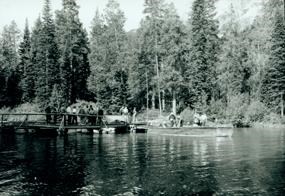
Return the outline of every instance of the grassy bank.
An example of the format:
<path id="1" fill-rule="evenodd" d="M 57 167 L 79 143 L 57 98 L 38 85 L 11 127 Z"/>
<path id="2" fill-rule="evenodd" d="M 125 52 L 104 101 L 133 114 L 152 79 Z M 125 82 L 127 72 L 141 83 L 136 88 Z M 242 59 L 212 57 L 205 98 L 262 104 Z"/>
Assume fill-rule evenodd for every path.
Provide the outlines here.
<path id="1" fill-rule="evenodd" d="M 207 126 L 220 126 L 231 125 L 235 127 L 252 127 L 261 128 L 265 127 L 272 128 L 285 128 L 285 118 L 281 116 L 271 112 L 267 112 L 263 109 L 257 108 L 259 109 L 253 108 L 259 106 L 255 105 L 254 107 L 250 107 L 246 110 L 240 110 L 235 112 L 237 113 L 227 111 L 219 115 L 211 113 L 207 113 L 208 119 Z M 149 110 L 148 113 L 145 110 L 140 112 L 137 116 L 137 121 L 148 121 L 148 123 L 154 126 L 160 126 L 168 122 L 168 116 L 171 112 L 163 112 L 161 116 L 159 113 L 159 110 Z M 179 115 L 183 120 L 185 125 L 193 125 L 194 121 L 194 111 L 186 107 Z"/>

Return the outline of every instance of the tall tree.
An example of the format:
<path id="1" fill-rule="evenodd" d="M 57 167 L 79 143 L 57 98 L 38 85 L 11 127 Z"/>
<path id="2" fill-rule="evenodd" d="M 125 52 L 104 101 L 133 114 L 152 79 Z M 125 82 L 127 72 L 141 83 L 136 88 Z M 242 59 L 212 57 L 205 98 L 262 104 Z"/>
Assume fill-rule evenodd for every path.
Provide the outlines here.
<path id="1" fill-rule="evenodd" d="M 2 92 L 0 98 L 0 105 L 14 106 L 20 102 L 21 93 L 19 85 L 20 80 L 20 76 L 17 72 L 17 67 L 19 59 L 18 56 L 18 48 L 19 44 L 20 32 L 15 22 L 13 20 L 10 25 L 8 25 L 3 28 L 2 35 L 0 41 L 0 53 L 0 66 L 2 78 Z"/>
<path id="2" fill-rule="evenodd" d="M 49 103 L 49 99 L 52 93 L 54 85 L 59 83 L 59 53 L 55 38 L 55 25 L 52 17 L 50 5 L 50 0 L 45 0 L 45 4 L 44 4 L 42 20 L 38 38 L 39 44 L 37 48 L 37 60 L 39 61 L 37 69 L 38 73 L 37 74 L 37 80 L 35 85 L 36 87 L 36 94 L 39 101 L 41 107 L 45 107 Z"/>
<path id="3" fill-rule="evenodd" d="M 57 41 L 59 46 L 61 58 L 60 58 L 61 90 L 65 99 L 65 102 L 70 102 L 74 103 L 78 99 L 86 99 L 88 95 L 87 84 L 87 79 L 90 73 L 90 69 L 88 57 L 89 52 L 88 43 L 87 32 L 83 29 L 82 24 L 79 19 L 79 8 L 75 0 L 63 0 L 63 9 L 57 12 L 56 17 L 56 23 Z"/>
<path id="4" fill-rule="evenodd" d="M 163 107 L 165 100 L 165 91 L 169 93 L 172 98 L 172 110 L 176 115 L 177 96 L 179 95 L 184 83 L 182 75 L 185 66 L 185 62 L 183 56 L 183 43 L 186 35 L 185 28 L 177 13 L 175 9 L 174 4 L 171 3 L 166 6 L 166 12 L 164 16 L 164 20 L 161 29 L 161 75 L 163 94 Z"/>
<path id="5" fill-rule="evenodd" d="M 92 63 L 92 73 L 89 79 L 89 86 L 96 95 L 98 100 L 103 106 L 103 107 L 112 111 L 118 111 L 121 106 L 127 102 L 128 96 L 128 71 L 126 61 L 126 45 L 127 37 L 124 29 L 125 17 L 120 8 L 119 3 L 113 0 L 109 0 L 104 11 L 104 20 L 100 17 L 98 10 L 93 21 L 91 37 L 91 48 L 93 49 L 90 55 L 90 60 Z"/>
<path id="6" fill-rule="evenodd" d="M 232 6 L 231 8 L 231 12 L 228 17 L 230 18 L 229 23 L 225 24 L 223 28 L 224 33 L 222 39 L 223 43 L 222 47 L 222 51 L 220 57 L 220 61 L 218 69 L 219 71 L 219 85 L 221 93 L 222 98 L 227 102 L 229 102 L 231 97 L 243 93 L 250 93 L 249 84 L 248 84 L 251 73 L 251 67 L 248 62 L 248 52 L 247 48 L 249 45 L 247 41 L 246 34 L 242 31 L 240 26 L 236 18 L 235 12 Z"/>
<path id="7" fill-rule="evenodd" d="M 19 47 L 19 58 L 20 56 L 19 70 L 21 74 L 21 82 L 22 98 L 22 102 L 31 102 L 34 98 L 35 94 L 34 89 L 34 81 L 35 77 L 33 76 L 34 72 L 31 59 L 31 41 L 30 32 L 28 24 L 28 23 L 27 19 L 26 22 L 23 39 Z"/>
<path id="8" fill-rule="evenodd" d="M 160 78 L 161 64 L 160 46 L 161 32 L 160 33 L 161 26 L 165 12 L 165 4 L 164 0 L 145 0 L 144 8 L 145 20 L 142 25 L 143 31 L 142 30 L 143 36 L 142 35 L 143 40 L 142 45 L 143 49 L 142 54 L 145 56 L 143 62 L 147 66 L 153 66 L 154 71 L 149 71 L 154 73 L 156 75 L 149 74 L 153 81 L 151 82 L 152 96 L 152 107 L 155 108 L 155 94 L 159 95 L 158 96 L 158 102 L 160 113 L 160 115 L 162 111 L 161 88 L 161 82 Z"/>
<path id="9" fill-rule="evenodd" d="M 276 12 L 274 27 L 271 37 L 272 43 L 269 60 L 270 66 L 267 68 L 262 88 L 262 98 L 273 110 L 278 111 L 282 102 L 281 97 L 284 99 L 281 95 L 285 93 L 285 23 L 283 19 L 283 16 L 280 11 Z M 283 113 L 283 111 L 280 112 Z"/>
<path id="10" fill-rule="evenodd" d="M 213 2 L 208 0 L 194 0 L 192 7 L 192 14 L 190 20 L 190 25 L 191 47 L 189 57 L 189 66 L 187 70 L 187 74 L 190 92 L 190 101 L 192 105 L 197 105 L 197 107 L 204 105 L 210 101 L 213 96 L 213 87 L 215 86 L 216 74 L 215 74 L 217 58 L 217 50 L 219 42 L 218 37 L 218 28 L 217 21 L 214 19 L 215 15 L 215 11 Z"/>

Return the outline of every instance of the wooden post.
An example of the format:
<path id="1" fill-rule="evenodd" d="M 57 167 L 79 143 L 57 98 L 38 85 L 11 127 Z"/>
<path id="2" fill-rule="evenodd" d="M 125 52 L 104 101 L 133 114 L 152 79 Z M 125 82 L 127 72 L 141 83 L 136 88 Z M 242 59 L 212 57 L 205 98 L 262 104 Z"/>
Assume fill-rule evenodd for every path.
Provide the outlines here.
<path id="1" fill-rule="evenodd" d="M 28 114 L 26 114 L 25 118 L 25 122 L 28 122 Z"/>
<path id="2" fill-rule="evenodd" d="M 172 107 L 172 111 L 174 114 L 175 116 L 177 112 L 176 107 L 176 103 L 177 105 L 176 101 L 176 97 L 175 90 L 173 90 L 173 96 Z"/>
<path id="3" fill-rule="evenodd" d="M 3 128 L 4 124 L 4 115 L 2 113 L 1 118 L 1 128 Z"/>

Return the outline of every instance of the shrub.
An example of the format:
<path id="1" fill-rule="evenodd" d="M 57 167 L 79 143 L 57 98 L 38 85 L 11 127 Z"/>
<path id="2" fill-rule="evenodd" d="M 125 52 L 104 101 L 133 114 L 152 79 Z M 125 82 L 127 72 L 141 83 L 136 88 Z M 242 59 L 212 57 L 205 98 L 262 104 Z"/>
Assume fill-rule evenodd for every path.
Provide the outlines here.
<path id="1" fill-rule="evenodd" d="M 280 124 L 281 122 L 281 118 L 278 114 L 270 112 L 272 113 L 268 114 L 264 117 L 264 121 L 267 123 L 272 124 Z"/>
<path id="2" fill-rule="evenodd" d="M 225 119 L 225 108 L 226 108 L 224 103 L 220 100 L 214 101 L 216 100 L 211 100 L 209 107 L 208 105 L 207 113 L 209 117 L 207 118 L 214 121 L 216 119 Z"/>
<path id="3" fill-rule="evenodd" d="M 194 111 L 192 110 L 188 107 L 187 108 L 183 110 L 180 114 L 181 118 L 183 119 L 185 123 L 188 123 L 193 124 L 194 122 Z"/>
<path id="4" fill-rule="evenodd" d="M 249 120 L 245 117 L 245 113 L 247 109 L 247 101 L 248 97 L 243 95 L 238 95 L 230 97 L 228 104 L 228 106 L 226 109 L 226 115 L 227 119 L 229 119 L 235 127 L 249 127 L 250 125 L 250 124 Z"/>
<path id="5" fill-rule="evenodd" d="M 245 116 L 250 122 L 262 122 L 264 120 L 264 116 L 267 114 L 269 109 L 261 102 L 259 101 L 252 101 L 250 105 L 248 106 L 246 111 Z"/>

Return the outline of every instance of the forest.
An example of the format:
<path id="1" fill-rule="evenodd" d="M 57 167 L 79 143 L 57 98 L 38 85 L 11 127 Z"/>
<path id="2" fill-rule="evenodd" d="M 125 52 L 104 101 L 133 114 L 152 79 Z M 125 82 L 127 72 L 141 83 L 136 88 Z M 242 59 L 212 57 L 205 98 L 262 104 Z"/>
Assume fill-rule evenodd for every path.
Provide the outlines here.
<path id="1" fill-rule="evenodd" d="M 255 18 L 253 24 L 246 26 L 241 25 L 233 5 L 226 13 L 227 21 L 221 24 L 216 16 L 215 0 L 195 0 L 189 10 L 189 16 L 187 21 L 183 21 L 179 16 L 173 3 L 168 3 L 162 0 L 144 0 L 144 15 L 138 29 L 127 32 L 124 28 L 126 17 L 120 7 L 119 1 L 109 0 L 104 11 L 94 10 L 94 18 L 90 29 L 85 29 L 79 17 L 79 7 L 75 0 L 62 0 L 62 9 L 53 13 L 51 9 L 50 0 L 45 0 L 41 15 L 30 28 L 28 20 L 22 34 L 14 20 L 2 29 L 0 40 L 0 108 L 17 108 L 24 104 L 36 105 L 42 112 L 48 104 L 52 104 L 56 108 L 69 105 L 81 100 L 93 102 L 97 102 L 107 113 L 117 113 L 123 105 L 143 111 L 147 108 L 157 110 L 161 113 L 172 111 L 179 114 L 191 110 L 205 112 L 210 117 L 230 120 L 238 124 L 246 125 L 253 122 L 285 122 L 283 116 L 284 112 L 285 70 L 285 0 L 264 0 L 260 12 Z"/>

